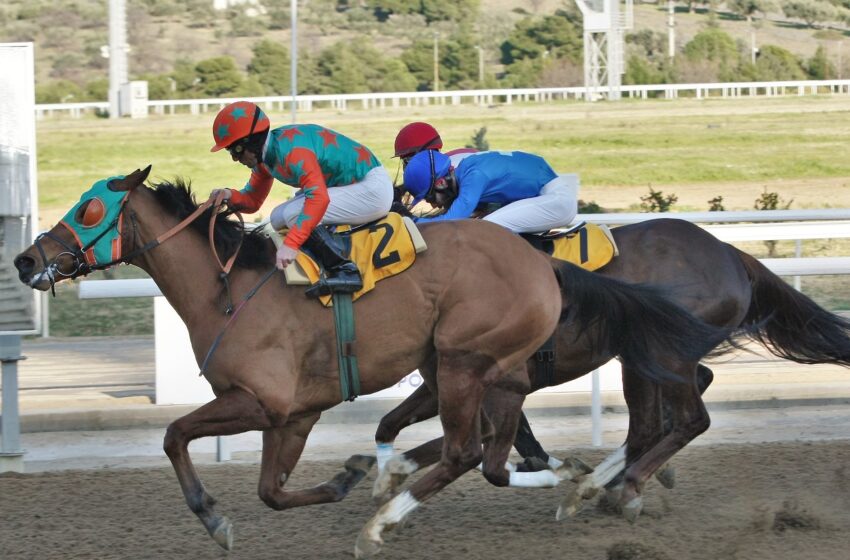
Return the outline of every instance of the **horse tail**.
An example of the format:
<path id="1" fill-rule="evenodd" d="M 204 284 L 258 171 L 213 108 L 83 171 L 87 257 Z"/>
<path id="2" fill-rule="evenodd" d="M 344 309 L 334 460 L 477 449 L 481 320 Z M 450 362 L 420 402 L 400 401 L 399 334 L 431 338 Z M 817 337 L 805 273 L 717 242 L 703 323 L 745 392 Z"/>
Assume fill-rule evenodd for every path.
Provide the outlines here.
<path id="1" fill-rule="evenodd" d="M 748 336 L 762 344 L 774 355 L 803 364 L 832 363 L 850 367 L 850 321 L 826 310 L 782 280 L 754 257 L 738 250 L 738 254 L 750 280 L 752 296 L 748 311 L 741 325 L 749 330 Z"/>
<path id="2" fill-rule="evenodd" d="M 589 272 L 567 262 L 552 259 L 563 297 L 561 322 L 574 322 L 577 329 L 576 338 L 584 336 L 594 354 L 618 356 L 644 378 L 657 383 L 685 381 L 681 376 L 668 370 L 658 362 L 697 362 L 718 345 L 731 340 L 733 329 L 712 326 L 700 320 L 668 298 L 662 288 L 641 284 L 631 284 Z"/>

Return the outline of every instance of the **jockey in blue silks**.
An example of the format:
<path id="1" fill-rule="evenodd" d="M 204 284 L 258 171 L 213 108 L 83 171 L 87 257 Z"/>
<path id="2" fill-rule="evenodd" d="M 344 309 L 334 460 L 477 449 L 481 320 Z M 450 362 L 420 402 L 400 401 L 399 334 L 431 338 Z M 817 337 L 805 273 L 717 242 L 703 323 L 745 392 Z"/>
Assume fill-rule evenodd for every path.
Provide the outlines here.
<path id="1" fill-rule="evenodd" d="M 483 218 L 517 233 L 540 232 L 569 225 L 577 214 L 577 199 L 578 181 L 575 175 L 558 176 L 541 156 L 518 151 L 493 151 L 470 154 L 454 168 L 449 157 L 435 150 L 425 150 L 411 158 L 404 171 L 404 188 L 414 196 L 413 205 L 424 199 L 434 207 L 446 209 L 444 214 L 432 217 L 419 218 L 417 223 L 469 218 L 480 203 L 498 203 L 504 206 Z"/>

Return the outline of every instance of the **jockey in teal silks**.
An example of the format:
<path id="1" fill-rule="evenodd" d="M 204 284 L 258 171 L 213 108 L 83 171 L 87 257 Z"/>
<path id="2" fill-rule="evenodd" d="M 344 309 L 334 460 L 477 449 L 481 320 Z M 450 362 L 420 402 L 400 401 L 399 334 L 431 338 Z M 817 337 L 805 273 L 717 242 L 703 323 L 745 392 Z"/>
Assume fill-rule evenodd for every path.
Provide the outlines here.
<path id="1" fill-rule="evenodd" d="M 214 145 L 210 151 L 227 149 L 233 159 L 251 169 L 251 176 L 242 190 L 217 189 L 213 194 L 224 191 L 230 205 L 236 209 L 249 213 L 256 212 L 266 199 L 275 179 L 300 190 L 293 198 L 275 208 L 271 214 L 271 224 L 277 230 L 289 228 L 276 257 L 277 266 L 282 269 L 291 263 L 302 246 L 310 251 L 324 266 L 330 276 L 308 291 L 308 296 L 326 292 L 331 288 L 336 291 L 354 292 L 362 288 L 362 280 L 355 264 L 346 258 L 327 230 L 318 224 L 345 224 L 358 225 L 379 219 L 387 214 L 392 203 L 393 189 L 391 178 L 379 161 L 367 147 L 335 131 L 313 124 L 289 125 L 270 130 L 270 122 L 260 108 L 251 102 L 242 101 L 228 104 L 218 113 L 213 125 Z"/>

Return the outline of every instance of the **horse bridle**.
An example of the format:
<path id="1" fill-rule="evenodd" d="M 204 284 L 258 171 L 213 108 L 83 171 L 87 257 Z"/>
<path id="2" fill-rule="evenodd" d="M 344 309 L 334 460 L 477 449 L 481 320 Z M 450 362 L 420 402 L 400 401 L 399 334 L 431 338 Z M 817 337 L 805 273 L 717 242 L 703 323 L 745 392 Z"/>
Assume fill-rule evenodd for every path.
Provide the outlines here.
<path id="1" fill-rule="evenodd" d="M 92 248 L 109 232 L 117 228 L 129 197 L 129 193 L 121 200 L 121 206 L 117 215 L 113 222 L 91 241 L 83 246 L 75 247 L 70 245 L 49 231 L 42 232 L 35 238 L 34 245 L 42 259 L 43 270 L 41 274 L 46 274 L 51 286 L 51 292 L 55 298 L 55 274 L 65 278 L 72 278 L 82 275 L 86 275 L 97 270 L 103 270 L 119 263 L 126 263 L 141 253 L 137 250 L 131 251 L 130 255 L 102 264 L 89 264 L 85 256 L 86 251 Z M 42 246 L 42 241 L 46 237 L 66 249 L 49 260 Z M 74 271 L 68 273 L 61 271 L 57 263 L 58 259 L 66 255 L 71 255 Z M 134 233 L 136 232 L 135 218 L 131 215 Z"/>
<path id="2" fill-rule="evenodd" d="M 228 276 L 242 243 L 242 239 L 229 259 L 224 265 L 219 258 L 214 244 L 214 227 L 219 208 L 225 204 L 225 193 L 220 193 L 204 202 L 191 214 L 171 229 L 140 247 L 136 247 L 138 231 L 135 213 L 131 211 L 129 217 L 133 232 L 132 237 L 134 248 L 127 254 L 106 263 L 89 264 L 84 254 L 108 233 L 117 228 L 129 200 L 131 189 L 122 200 L 120 208 L 113 222 L 91 241 L 81 247 L 73 247 L 49 231 L 43 232 L 36 237 L 34 245 L 41 255 L 43 267 L 41 275 L 46 275 L 50 283 L 53 296 L 55 297 L 55 274 L 65 278 L 71 278 L 108 268 L 117 264 L 128 264 L 134 259 L 159 245 L 184 229 L 193 222 L 205 211 L 212 206 L 213 212 L 210 220 L 209 237 L 212 251 L 216 261 L 222 271 L 220 277 L 224 283 L 227 291 L 227 306 L 225 311 L 228 315 L 232 310 L 229 281 Z M 65 249 L 49 261 L 42 246 L 43 238 L 50 239 Z M 58 259 L 66 255 L 71 255 L 74 270 L 70 273 L 62 272 L 57 265 Z M 234 211 L 240 222 L 245 225 L 241 213 Z"/>

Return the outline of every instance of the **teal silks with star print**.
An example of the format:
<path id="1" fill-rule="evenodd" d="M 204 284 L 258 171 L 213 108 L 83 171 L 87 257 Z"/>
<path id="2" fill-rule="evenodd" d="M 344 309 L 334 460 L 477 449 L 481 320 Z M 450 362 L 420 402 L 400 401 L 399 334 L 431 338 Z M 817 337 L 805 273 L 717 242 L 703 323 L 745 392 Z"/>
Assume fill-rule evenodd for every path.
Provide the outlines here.
<path id="1" fill-rule="evenodd" d="M 60 222 L 73 233 L 84 252 L 86 262 L 91 266 L 113 262 L 121 257 L 121 217 L 122 203 L 129 191 L 113 191 L 108 186 L 114 180 L 122 180 L 125 176 L 116 176 L 98 181 L 82 195 L 78 203 L 72 207 Z"/>

